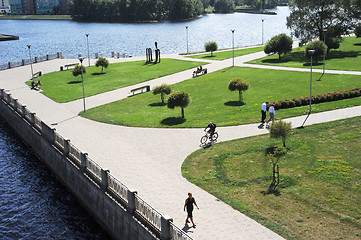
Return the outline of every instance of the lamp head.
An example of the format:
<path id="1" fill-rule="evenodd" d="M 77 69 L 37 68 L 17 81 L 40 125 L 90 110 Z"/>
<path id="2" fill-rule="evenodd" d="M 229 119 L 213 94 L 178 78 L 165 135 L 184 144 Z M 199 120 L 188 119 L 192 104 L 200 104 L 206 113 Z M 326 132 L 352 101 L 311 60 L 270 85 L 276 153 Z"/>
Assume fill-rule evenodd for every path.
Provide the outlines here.
<path id="1" fill-rule="evenodd" d="M 231 32 L 234 33 L 235 29 L 231 29 Z"/>
<path id="2" fill-rule="evenodd" d="M 315 50 L 311 49 L 312 50 L 308 50 L 309 54 L 312 56 L 315 52 Z"/>
<path id="3" fill-rule="evenodd" d="M 28 49 L 30 49 L 31 45 L 27 45 Z"/>
<path id="4" fill-rule="evenodd" d="M 82 57 L 80 57 L 78 58 L 81 63 L 83 62 L 84 58 Z"/>
<path id="5" fill-rule="evenodd" d="M 187 30 L 189 26 L 185 26 L 185 27 Z"/>
<path id="6" fill-rule="evenodd" d="M 87 38 L 89 35 L 89 34 L 85 34 Z"/>

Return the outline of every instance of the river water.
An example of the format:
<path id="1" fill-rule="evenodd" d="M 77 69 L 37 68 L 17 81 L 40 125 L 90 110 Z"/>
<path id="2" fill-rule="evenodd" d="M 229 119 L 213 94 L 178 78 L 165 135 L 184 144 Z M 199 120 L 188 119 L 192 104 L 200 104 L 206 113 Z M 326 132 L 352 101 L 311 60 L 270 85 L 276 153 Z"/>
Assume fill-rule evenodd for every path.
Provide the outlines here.
<path id="1" fill-rule="evenodd" d="M 187 32 L 185 26 L 189 26 L 188 31 L 188 51 L 203 51 L 205 42 L 212 41 L 217 42 L 219 48 L 232 48 L 232 36 L 231 29 L 235 29 L 234 42 L 235 47 L 254 45 L 262 43 L 262 19 L 264 19 L 263 37 L 264 41 L 280 33 L 290 33 L 286 26 L 286 18 L 289 14 L 289 7 L 279 7 L 275 10 L 278 15 L 265 15 L 240 13 L 228 14 L 210 14 L 189 22 L 171 23 L 173 22 L 149 23 L 82 23 L 64 20 L 0 20 L 0 33 L 20 36 L 19 40 L 0 42 L 0 64 L 29 58 L 28 44 L 31 44 L 31 56 L 41 56 L 47 54 L 52 54 L 61 51 L 66 58 L 74 58 L 81 54 L 87 57 L 87 42 L 85 34 L 88 33 L 89 50 L 92 57 L 97 52 L 104 56 L 109 56 L 112 51 L 134 56 L 145 56 L 145 48 L 153 48 L 156 40 L 161 53 L 174 53 L 187 52 Z"/>
<path id="2" fill-rule="evenodd" d="M 0 117 L 0 229 L 0 239 L 4 240 L 11 239 L 76 239 L 80 240 L 99 239 L 110 239 L 108 235 L 80 205 L 77 201 L 62 185 L 56 178 L 19 139 L 3 120 Z"/>
<path id="3" fill-rule="evenodd" d="M 45 20 L 0 20 L 0 34 L 18 35 L 20 40 L 0 42 L 0 64 L 30 58 L 27 45 L 31 44 L 31 56 L 40 56 L 61 51 L 66 58 L 75 58 L 79 53 L 87 57 L 86 33 L 89 33 L 89 48 L 92 55 L 97 52 L 104 56 L 109 56 L 112 51 L 123 53 L 134 56 L 145 56 L 145 49 L 149 47 L 153 48 L 156 40 L 162 53 L 178 53 L 187 51 L 187 34 L 185 26 L 189 26 L 188 31 L 188 41 L 189 51 L 203 51 L 205 41 L 214 41 L 218 43 L 219 48 L 232 48 L 232 36 L 231 29 L 235 29 L 234 39 L 236 47 L 262 44 L 262 19 L 264 19 L 264 42 L 279 33 L 290 33 L 286 26 L 286 18 L 289 14 L 288 7 L 277 7 L 277 15 L 264 15 L 237 13 L 233 14 L 211 14 L 189 22 L 173 23 L 169 22 L 153 23 L 112 24 L 108 23 L 81 23 L 69 21 Z M 0 118 L 0 239 L 109 239 L 109 237 L 86 211 L 78 204 L 76 200 L 61 184 L 54 176 L 33 154 L 8 127 Z"/>

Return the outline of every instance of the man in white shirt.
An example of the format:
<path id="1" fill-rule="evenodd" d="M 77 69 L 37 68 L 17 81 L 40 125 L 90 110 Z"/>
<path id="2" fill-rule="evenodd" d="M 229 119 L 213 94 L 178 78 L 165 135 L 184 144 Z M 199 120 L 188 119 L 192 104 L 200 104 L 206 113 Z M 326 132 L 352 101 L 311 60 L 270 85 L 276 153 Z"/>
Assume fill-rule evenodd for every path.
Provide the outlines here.
<path id="1" fill-rule="evenodd" d="M 265 123 L 266 115 L 267 108 L 269 103 L 267 102 L 266 102 L 262 104 L 261 109 L 262 119 L 261 121 L 263 125 Z"/>
<path id="2" fill-rule="evenodd" d="M 269 113 L 270 117 L 267 122 L 267 125 L 272 119 L 272 124 L 274 122 L 275 110 L 274 105 L 271 105 L 269 108 Z"/>

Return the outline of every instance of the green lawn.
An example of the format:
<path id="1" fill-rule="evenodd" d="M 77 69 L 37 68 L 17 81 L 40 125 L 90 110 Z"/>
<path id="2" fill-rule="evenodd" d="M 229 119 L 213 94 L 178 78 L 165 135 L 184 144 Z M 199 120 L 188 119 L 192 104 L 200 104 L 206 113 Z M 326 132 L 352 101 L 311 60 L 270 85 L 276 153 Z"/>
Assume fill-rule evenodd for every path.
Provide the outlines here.
<path id="1" fill-rule="evenodd" d="M 269 102 L 286 98 L 309 96 L 309 85 L 310 73 L 235 67 L 231 67 L 195 78 L 173 85 L 173 90 L 184 90 L 190 94 L 192 101 L 185 111 L 185 119 L 181 119 L 181 111 L 178 107 L 172 110 L 161 104 L 160 95 L 154 95 L 150 92 L 87 110 L 85 114 L 81 113 L 82 116 L 98 121 L 107 123 L 131 126 L 154 127 L 204 127 L 211 121 L 220 126 L 237 125 L 241 124 L 259 122 L 261 105 L 265 100 Z M 313 94 L 325 93 L 331 91 L 345 90 L 361 86 L 360 76 L 326 74 L 321 81 L 313 81 Z M 317 112 L 358 105 L 361 103 L 360 97 L 351 99 L 313 105 L 312 112 Z M 244 105 L 238 103 L 238 92 L 229 92 L 228 87 L 229 80 L 236 77 L 241 77 L 250 83 L 250 87 L 244 94 Z M 280 110 L 276 112 L 276 119 L 280 119 L 307 114 L 309 110 L 308 106 Z M 314 79 L 318 78 L 320 74 L 314 73 Z"/>
<path id="2" fill-rule="evenodd" d="M 214 52 L 212 57 L 210 52 L 208 53 L 196 55 L 187 56 L 187 57 L 200 59 L 219 60 L 223 60 L 228 59 L 233 57 L 233 50 L 228 51 Z M 234 56 L 236 57 L 245 55 L 261 51 L 263 51 L 263 47 L 254 47 L 250 48 L 235 50 L 234 52 Z"/>
<path id="3" fill-rule="evenodd" d="M 209 148 L 199 150 L 191 154 L 184 162 L 182 168 L 182 175 L 193 183 L 287 239 L 361 239 L 361 164 L 360 160 L 361 152 L 361 116 L 355 118 L 310 126 L 303 129 L 294 129 L 287 141 L 288 153 L 280 159 L 280 184 L 278 194 L 266 194 L 269 185 L 272 177 L 272 166 L 265 154 L 276 146 L 281 146 L 280 140 L 270 139 L 269 135 L 258 136 L 215 144 Z"/>
<path id="4" fill-rule="evenodd" d="M 37 19 L 44 20 L 49 20 L 56 19 L 54 20 L 63 19 L 70 20 L 72 19 L 70 15 L 0 15 L 0 19 L 29 19 L 33 20 Z"/>
<path id="5" fill-rule="evenodd" d="M 335 50 L 331 50 L 328 56 L 326 56 L 325 67 L 326 69 L 343 70 L 357 71 L 361 71 L 361 39 L 354 37 L 345 37 L 343 42 L 340 44 L 340 48 Z M 303 47 L 294 49 L 291 53 L 284 55 L 279 59 L 277 54 L 273 55 L 263 58 L 251 61 L 250 63 L 254 64 L 273 65 L 289 67 L 308 68 L 310 67 L 310 59 L 305 57 L 304 54 L 305 47 Z M 323 69 L 323 56 L 321 56 L 317 64 L 315 61 L 313 64 L 313 68 Z"/>
<path id="6" fill-rule="evenodd" d="M 86 68 L 87 72 L 84 76 L 85 93 L 86 97 L 132 85 L 178 72 L 192 68 L 194 68 L 205 63 L 168 59 L 162 59 L 161 63 L 155 64 L 144 64 L 144 61 L 126 62 L 122 63 L 110 64 L 107 69 L 104 69 L 104 74 L 101 74 L 101 67 L 98 68 L 94 66 L 88 67 Z M 82 87 L 81 76 L 74 77 L 72 74 L 72 69 L 67 71 L 57 72 L 46 74 L 39 78 L 42 84 L 42 93 L 57 102 L 67 102 L 82 98 Z"/>

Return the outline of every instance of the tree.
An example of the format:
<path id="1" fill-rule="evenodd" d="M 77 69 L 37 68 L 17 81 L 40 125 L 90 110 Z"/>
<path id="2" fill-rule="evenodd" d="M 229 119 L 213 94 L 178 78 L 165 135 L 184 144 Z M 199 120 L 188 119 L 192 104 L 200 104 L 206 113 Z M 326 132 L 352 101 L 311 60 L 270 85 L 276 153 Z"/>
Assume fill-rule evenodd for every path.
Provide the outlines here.
<path id="1" fill-rule="evenodd" d="M 172 89 L 170 85 L 166 84 L 161 84 L 163 85 L 157 86 L 153 89 L 153 93 L 154 95 L 159 94 L 161 94 L 161 100 L 163 104 L 164 102 L 164 96 L 165 94 L 169 95 L 172 91 Z"/>
<path id="2" fill-rule="evenodd" d="M 84 75 L 86 72 L 86 68 L 82 65 L 76 65 L 74 68 L 72 73 L 75 77 L 81 74 L 82 71 Z"/>
<path id="3" fill-rule="evenodd" d="M 213 51 L 217 51 L 218 50 L 218 46 L 216 42 L 209 42 L 205 43 L 205 51 L 207 52 L 211 52 L 211 56 L 213 56 Z"/>
<path id="4" fill-rule="evenodd" d="M 357 38 L 361 37 L 361 23 L 360 23 L 355 27 L 354 34 L 355 34 Z"/>
<path id="5" fill-rule="evenodd" d="M 279 56 L 279 60 L 281 58 L 281 54 L 284 54 L 292 51 L 292 47 L 293 41 L 290 37 L 283 33 L 282 33 L 271 38 L 266 44 L 264 48 L 264 52 L 267 54 L 273 53 L 276 54 L 276 52 Z"/>
<path id="6" fill-rule="evenodd" d="M 246 91 L 248 89 L 249 85 L 249 83 L 245 81 L 241 78 L 237 78 L 230 80 L 228 87 L 229 90 L 231 91 L 235 91 L 235 90 L 239 91 L 239 101 L 242 102 L 243 100 L 242 91 Z"/>
<path id="7" fill-rule="evenodd" d="M 286 136 L 292 131 L 291 127 L 291 123 L 287 123 L 281 120 L 277 121 L 275 121 L 271 126 L 269 132 L 270 130 L 270 137 L 278 139 L 278 138 L 282 138 L 283 146 L 284 147 L 286 147 Z"/>
<path id="8" fill-rule="evenodd" d="M 315 51 L 313 55 L 313 60 L 314 58 L 317 64 L 318 62 L 318 58 L 321 56 L 323 56 L 324 47 L 324 43 L 321 41 L 314 41 L 308 44 L 307 45 L 305 51 L 305 55 L 308 59 L 309 58 L 311 57 L 309 51 L 310 50 L 315 50 Z"/>
<path id="9" fill-rule="evenodd" d="M 188 106 L 191 101 L 191 99 L 188 93 L 184 91 L 175 91 L 169 95 L 167 104 L 168 108 L 174 109 L 176 107 L 181 107 L 181 110 L 182 118 L 184 118 L 184 108 Z"/>
<path id="10" fill-rule="evenodd" d="M 106 58 L 100 57 L 96 62 L 96 67 L 102 66 L 100 67 L 102 67 L 102 71 L 101 71 L 103 74 L 103 69 L 104 67 L 107 68 L 109 64 L 109 62 Z"/>
<path id="11" fill-rule="evenodd" d="M 214 8 L 216 13 L 230 13 L 234 12 L 235 7 L 234 0 L 217 0 L 215 3 Z"/>
<path id="12" fill-rule="evenodd" d="M 289 17 L 287 17 L 287 27 L 291 29 L 295 37 L 309 41 L 317 37 L 321 40 L 323 35 L 323 30 L 327 29 L 331 26 L 337 26 L 341 29 L 339 37 L 349 33 L 352 29 L 353 22 L 358 20 L 356 19 L 360 14 L 361 5 L 359 0 L 320 0 L 316 1 L 312 0 L 293 0 L 289 2 L 289 8 L 291 12 Z M 328 36 L 328 29 L 327 34 Z"/>
<path id="13" fill-rule="evenodd" d="M 273 153 L 268 154 L 268 158 L 269 158 L 272 165 L 273 174 L 272 181 L 269 187 L 269 192 L 274 192 L 279 184 L 279 166 L 278 164 L 281 156 L 285 155 L 287 153 L 287 149 L 284 147 L 277 147 L 274 151 Z"/>

